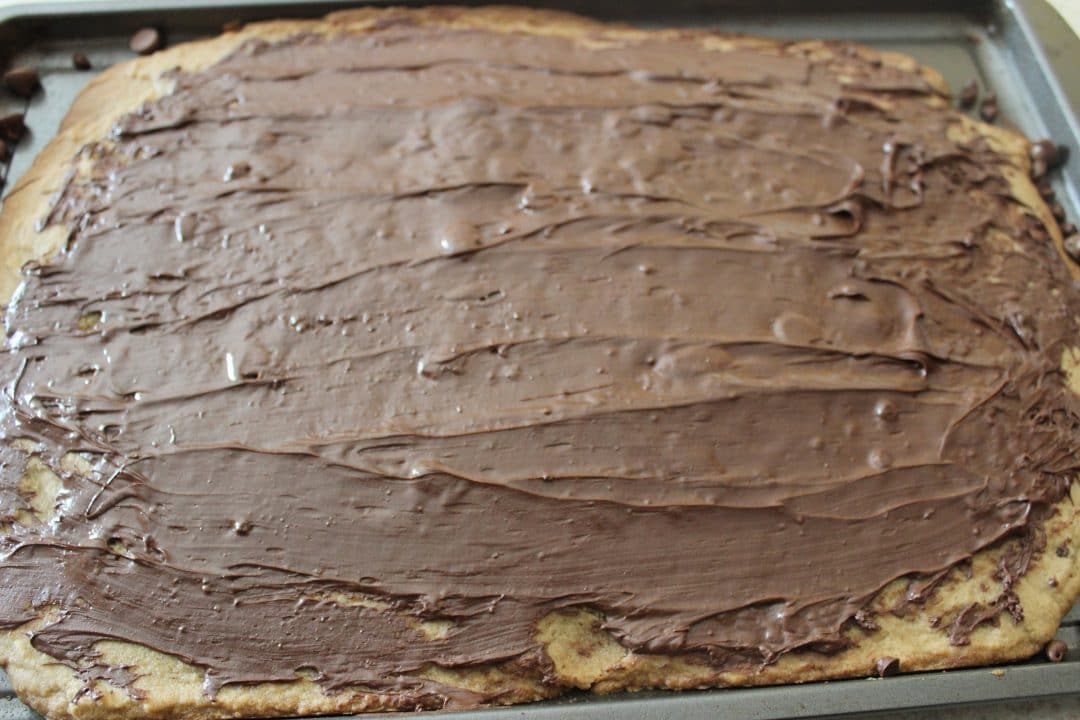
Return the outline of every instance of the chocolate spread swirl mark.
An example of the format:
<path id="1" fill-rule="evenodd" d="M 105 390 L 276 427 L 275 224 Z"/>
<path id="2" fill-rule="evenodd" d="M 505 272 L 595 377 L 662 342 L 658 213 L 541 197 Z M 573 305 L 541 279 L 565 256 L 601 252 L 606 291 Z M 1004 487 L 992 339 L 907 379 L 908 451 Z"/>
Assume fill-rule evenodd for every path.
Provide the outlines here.
<path id="1" fill-rule="evenodd" d="M 297 365 L 298 369 L 310 369 L 330 364 L 375 358 L 391 354 L 428 349 L 430 361 L 435 364 L 449 364 L 472 356 L 488 353 L 505 357 L 511 349 L 533 346 L 554 349 L 581 344 L 590 345 L 635 343 L 672 343 L 682 350 L 697 347 L 710 350 L 724 349 L 738 351 L 763 351 L 773 348 L 805 352 L 805 357 L 790 357 L 785 361 L 796 366 L 850 360 L 863 361 L 870 364 L 883 363 L 895 364 L 900 368 L 909 368 L 914 365 L 922 369 L 928 368 L 931 362 L 948 362 L 959 367 L 977 370 L 991 370 L 993 366 L 936 355 L 923 350 L 902 349 L 897 352 L 868 352 L 840 347 L 823 347 L 819 345 L 733 337 L 729 335 L 699 336 L 658 334 L 615 335 L 595 333 L 571 334 L 555 339 L 540 335 L 499 338 L 478 344 L 452 350 L 441 350 L 423 345 L 398 345 L 360 354 L 327 358 L 314 365 Z M 476 300 L 471 296 L 448 298 L 452 300 Z M 859 301 L 868 302 L 864 296 Z M 719 372 L 725 368 L 719 367 L 715 371 Z"/>
<path id="2" fill-rule="evenodd" d="M 766 392 L 755 392 L 753 388 L 745 387 L 739 396 L 703 401 L 691 398 L 680 401 L 665 400 L 655 404 L 642 404 L 616 409 L 583 409 L 578 405 L 573 412 L 566 411 L 557 415 L 545 414 L 539 410 L 523 418 L 510 418 L 499 422 L 497 426 L 485 431 L 473 430 L 462 432 L 449 431 L 442 433 L 433 432 L 434 428 L 423 426 L 406 433 L 390 430 L 384 432 L 350 433 L 334 435 L 327 444 L 337 444 L 346 439 L 357 441 L 368 441 L 409 436 L 430 439 L 440 439 L 475 436 L 488 432 L 497 433 L 518 430 L 537 430 L 569 423 L 584 423 L 604 419 L 612 420 L 623 415 L 652 415 L 679 410 L 684 411 L 722 407 L 736 397 L 743 397 L 752 402 L 763 403 L 774 394 Z M 253 381 L 231 384 L 172 399 L 167 398 L 157 403 L 152 400 L 140 400 L 138 406 L 127 406 L 126 413 L 133 414 L 136 410 L 151 409 L 154 405 L 169 406 L 177 400 L 202 399 L 216 394 L 244 388 L 275 385 L 275 380 L 270 379 L 263 381 Z M 841 390 L 819 389 L 802 390 L 789 388 L 787 392 L 795 392 L 807 396 L 819 396 L 825 399 Z M 858 390 L 867 400 L 886 391 L 884 387 Z M 93 410 L 83 407 L 79 412 L 84 415 L 93 414 Z M 113 408 L 99 408 L 97 412 L 112 412 Z M 186 443 L 190 447 L 200 447 L 198 443 Z M 124 410 L 124 406 L 117 404 L 115 410 Z M 204 443 L 204 447 L 221 447 Z"/>
<path id="3" fill-rule="evenodd" d="M 814 377 L 790 378 L 783 384 L 755 382 L 753 376 L 743 376 L 754 355 L 747 356 L 744 367 L 696 369 L 691 372 L 696 376 L 716 375 L 738 381 L 725 388 L 707 402 L 723 402 L 723 396 L 733 397 L 737 395 L 757 397 L 785 392 L 818 393 L 824 396 L 834 392 L 856 391 L 869 397 L 873 392 L 900 392 L 911 394 L 932 390 L 937 393 L 955 392 L 959 397 L 959 390 L 946 387 L 929 387 L 921 378 L 923 373 L 912 370 L 913 361 L 903 357 L 850 355 L 837 351 L 822 353 L 822 358 L 784 361 L 791 367 L 821 367 L 826 370 L 856 358 L 866 364 L 860 369 L 864 376 L 861 382 L 841 387 L 827 380 L 814 383 Z M 348 365 L 359 360 L 370 360 L 391 356 L 415 357 L 411 348 L 396 348 L 360 356 L 340 358 L 305 366 L 294 366 L 288 375 L 270 374 L 246 377 L 241 381 L 193 387 L 182 394 L 139 393 L 138 410 L 147 410 L 244 388 L 262 387 L 287 389 L 288 383 L 301 383 L 333 365 Z M 106 413 L 120 411 L 132 400 L 133 391 L 122 392 L 112 389 L 109 395 L 82 394 L 77 397 L 82 401 L 96 400 L 97 406 L 82 405 L 79 411 L 85 415 L 95 412 Z M 618 412 L 645 412 L 703 402 L 693 393 L 665 392 L 654 396 L 658 402 L 635 403 Z M 538 349 L 572 347 L 578 344 L 575 340 L 561 341 L 553 345 L 526 340 L 520 343 L 501 342 L 498 346 L 513 347 L 534 346 Z M 454 357 L 429 364 L 433 366 L 453 366 L 454 361 L 481 354 L 487 356 L 488 347 L 461 353 Z M 879 368 L 883 360 L 899 373 L 875 377 L 872 371 Z M 541 396 L 518 396 L 520 402 L 561 397 L 566 393 L 559 392 Z M 637 384 L 636 375 L 619 375 L 620 386 Z M 37 399 L 46 401 L 63 397 L 42 392 L 35 395 Z M 614 382 L 589 386 L 593 390 L 617 387 Z M 465 369 L 454 369 L 452 375 L 465 376 Z M 711 341 L 699 347 L 714 348 L 719 346 Z M 734 347 L 759 345 L 755 343 L 735 343 Z M 683 344 L 680 349 L 693 349 L 695 345 Z M 902 385 L 896 381 L 898 376 L 907 379 Z M 588 337 L 582 339 L 593 345 L 594 338 Z M 767 360 L 757 366 L 772 367 Z M 818 350 L 808 345 L 807 351 Z"/>
<path id="4" fill-rule="evenodd" d="M 682 74 L 678 75 L 646 74 L 634 69 L 589 70 L 583 69 L 555 68 L 518 63 L 514 64 L 478 61 L 467 57 L 457 57 L 429 63 L 361 66 L 344 66 L 330 70 L 312 69 L 302 73 L 290 74 L 276 74 L 271 78 L 241 74 L 240 78 L 251 83 L 268 82 L 297 81 L 309 78 L 313 75 L 326 72 L 343 75 L 411 73 L 447 67 L 481 69 L 495 74 L 505 71 L 522 72 L 557 77 L 593 78 L 597 79 L 622 78 L 645 82 L 699 85 L 715 84 L 713 90 L 718 93 L 732 91 L 733 95 L 742 87 L 770 88 L 773 84 L 767 80 L 733 81 L 720 86 L 713 77 Z"/>
<path id="5" fill-rule="evenodd" d="M 256 374 L 243 382 L 209 387 L 188 387 L 183 394 L 164 395 L 153 392 L 141 398 L 133 410 L 144 413 L 158 407 L 163 411 L 171 404 L 250 386 L 279 387 L 287 390 L 289 382 L 303 382 L 305 378 L 313 377 L 313 372 L 329 366 L 329 360 L 307 366 L 308 372 L 301 372 L 302 368 L 297 366 L 289 376 Z M 568 350 L 578 346 L 610 347 L 611 338 L 582 337 L 552 343 L 530 339 L 517 343 L 499 342 L 503 348 L 527 348 L 542 351 Z M 722 345 L 710 342 L 706 345 L 681 344 L 682 351 L 698 348 L 715 350 L 727 346 L 727 352 L 750 352 L 742 362 L 761 368 L 763 360 L 771 363 L 767 356 L 757 355 L 762 351 L 770 351 L 771 344 L 737 343 Z M 823 363 L 843 362 L 848 356 L 845 352 L 807 348 L 812 355 L 802 360 L 793 358 L 788 360 L 792 367 L 817 365 Z M 877 382 L 872 381 L 873 375 L 863 370 L 862 392 L 872 392 L 875 387 L 885 390 L 894 389 L 896 380 L 885 375 Z M 786 392 L 815 389 L 819 392 L 829 392 L 829 384 L 823 385 L 790 380 L 781 387 Z M 779 388 L 748 382 L 749 378 L 741 380 L 740 394 L 754 394 L 778 392 Z M 335 359 L 331 363 L 349 363 L 359 360 L 367 360 L 403 352 L 407 355 L 415 350 L 409 348 L 369 354 L 365 356 Z M 121 398 L 132 398 L 131 392 L 118 396 L 114 393 L 107 406 L 97 405 L 96 412 L 114 412 L 124 408 Z M 870 362 L 869 369 L 883 360 L 889 363 L 897 363 L 900 370 L 911 361 L 907 357 L 877 358 L 863 357 L 860 362 Z M 442 359 L 449 362 L 472 356 L 487 357 L 493 346 L 486 346 Z M 918 382 L 906 388 L 909 392 L 924 389 L 924 383 Z M 729 374 L 732 370 L 719 367 L 708 371 Z M 84 415 L 91 411 L 90 407 L 82 406 Z M 622 340 L 622 342 L 639 342 L 638 338 Z M 640 405 L 636 405 L 632 410 L 644 410 Z M 53 397 L 46 394 L 39 394 L 43 398 Z M 653 407 L 672 407 L 668 404 Z"/>
<path id="6" fill-rule="evenodd" d="M 1007 331 L 1003 322 L 994 318 L 978 307 L 968 299 L 963 297 L 958 293 L 947 291 L 929 279 L 923 279 L 920 284 L 924 290 L 940 298 L 949 304 L 963 310 L 970 320 L 983 329 L 989 331 L 1010 342 L 1023 346 L 1022 341 L 1012 332 Z"/>
<path id="7" fill-rule="evenodd" d="M 21 361 L 17 370 L 9 384 L 4 386 L 4 392 L 9 402 L 13 407 L 16 403 L 18 398 L 18 386 L 24 375 L 30 358 L 24 356 Z"/>
<path id="8" fill-rule="evenodd" d="M 84 511 L 84 515 L 88 520 L 96 518 L 116 505 L 120 500 L 131 495 L 119 494 L 114 496 L 102 504 L 101 508 L 95 510 L 95 506 L 100 498 L 107 492 L 115 479 L 126 469 L 124 465 L 119 465 L 100 486 L 99 490 L 92 496 Z"/>
<path id="9" fill-rule="evenodd" d="M 428 468 L 429 462 L 414 459 L 402 470 L 396 471 L 379 456 L 397 456 L 418 458 L 439 457 L 440 448 L 459 448 L 472 437 L 481 442 L 488 438 L 501 444 L 511 429 L 495 433 L 474 433 L 426 438 L 417 435 L 376 438 L 351 443 L 343 439 L 334 445 L 314 445 L 298 440 L 286 446 L 262 447 L 206 443 L 164 447 L 151 454 L 145 454 L 144 458 L 196 453 L 213 453 L 231 448 L 256 453 L 283 454 L 298 454 L 321 458 L 340 467 L 350 467 L 376 476 L 400 478 L 417 477 L 414 468 Z M 857 469 L 849 472 L 839 473 L 825 485 L 816 480 L 811 485 L 808 481 L 800 485 L 792 484 L 782 497 L 792 498 L 821 492 L 823 488 L 840 486 L 857 480 L 884 475 L 864 469 Z M 754 481 L 753 476 L 737 477 L 729 475 L 719 476 L 699 476 L 674 480 L 675 486 L 707 492 L 709 487 L 750 487 Z M 729 501 L 716 497 L 710 500 L 695 500 L 690 504 L 720 504 L 731 507 L 746 507 L 761 506 L 760 502 L 735 501 L 734 495 Z M 492 458 L 491 467 L 480 467 L 479 472 L 496 478 L 505 460 Z M 623 468 L 616 475 L 625 481 L 649 479 L 648 472 L 643 468 L 628 476 Z M 585 477 L 571 472 L 560 471 L 546 474 L 551 480 L 565 480 Z M 454 471 L 449 474 L 465 477 L 477 477 L 475 470 Z M 906 471 L 902 468 L 895 468 L 894 476 L 901 478 Z M 523 470 L 518 477 L 529 480 L 528 470 Z M 658 504 L 669 504 L 657 498 L 651 501 Z M 400 440 L 396 443 L 385 443 L 387 439 Z M 574 447 L 563 443 L 568 452 Z M 607 479 L 617 477 L 609 472 Z M 774 493 L 783 489 L 776 485 Z M 678 502 L 686 504 L 685 498 Z"/>
<path id="10" fill-rule="evenodd" d="M 130 118 L 123 119 L 115 124 L 111 132 L 111 137 L 116 140 L 128 140 L 160 134 L 182 129 L 197 122 L 202 122 L 202 119 L 197 117 L 196 111 L 191 110 L 188 114 L 176 117 L 165 116 L 153 119 L 146 119 L 140 118 L 140 124 L 136 128 Z"/>

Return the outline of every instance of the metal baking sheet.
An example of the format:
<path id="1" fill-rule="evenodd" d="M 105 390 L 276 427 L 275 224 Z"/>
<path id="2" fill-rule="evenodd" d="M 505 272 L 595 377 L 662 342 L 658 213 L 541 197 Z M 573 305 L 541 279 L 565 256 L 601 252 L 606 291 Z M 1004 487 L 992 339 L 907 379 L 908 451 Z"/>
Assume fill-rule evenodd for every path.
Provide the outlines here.
<path id="1" fill-rule="evenodd" d="M 1002 118 L 1034 139 L 1048 137 L 1070 148 L 1073 158 L 1052 182 L 1071 220 L 1080 220 L 1080 72 L 1080 40 L 1045 0 L 881 0 L 826 0 L 813 3 L 813 13 L 796 0 L 543 0 L 536 3 L 644 26 L 713 26 L 731 31 L 790 38 L 833 38 L 857 40 L 879 48 L 901 51 L 942 72 L 954 90 L 974 78 L 998 95 Z M 998 667 L 766 688 L 669 693 L 651 692 L 595 697 L 580 694 L 532 705 L 458 713 L 452 716 L 472 720 L 560 718 L 710 718 L 732 716 L 749 719 L 820 717 L 903 709 L 930 708 L 1080 694 L 1080 604 L 1066 618 L 1057 636 L 1071 648 L 1066 661 L 1054 664 L 1040 658 Z M 0 93 L 0 113 L 24 111 L 30 131 L 4 170 L 10 187 L 54 134 L 75 95 L 100 69 L 133 56 L 126 46 L 130 33 L 146 24 L 161 27 L 170 43 L 217 34 L 225 21 L 314 16 L 359 3 L 234 0 L 222 4 L 213 0 L 103 0 L 71 6 L 56 2 L 29 2 L 0 9 L 0 67 L 24 63 L 40 70 L 44 90 L 27 103 Z M 16 700 L 6 677 L 0 671 L 0 720 L 31 720 L 38 716 Z M 72 69 L 71 53 L 84 52 L 94 65 L 90 73 Z"/>

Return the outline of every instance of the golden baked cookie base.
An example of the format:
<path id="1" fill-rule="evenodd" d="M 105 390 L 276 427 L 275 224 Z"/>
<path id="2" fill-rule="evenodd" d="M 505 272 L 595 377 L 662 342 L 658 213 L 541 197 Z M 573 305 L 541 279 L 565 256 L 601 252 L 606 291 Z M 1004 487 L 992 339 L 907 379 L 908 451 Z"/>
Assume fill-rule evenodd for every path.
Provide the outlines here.
<path id="1" fill-rule="evenodd" d="M 885 588 L 873 602 L 878 630 L 870 632 L 854 627 L 846 631 L 854 646 L 835 655 L 800 650 L 753 671 L 719 672 L 698 655 L 643 655 L 625 649 L 601 628 L 601 618 L 586 610 L 553 613 L 539 621 L 535 638 L 552 663 L 554 674 L 544 679 L 537 668 L 510 664 L 463 669 L 429 666 L 419 674 L 448 685 L 497 695 L 505 704 L 542 699 L 575 687 L 600 693 L 649 688 L 679 689 L 792 683 L 872 675 L 877 658 L 898 657 L 903 672 L 996 663 L 1028 657 L 1045 646 L 1080 593 L 1077 552 L 1080 547 L 1079 486 L 1073 485 L 1071 494 L 1058 503 L 1045 524 L 1046 548 L 1068 547 L 1067 557 L 1048 550 L 1039 554 L 1013 588 L 1025 612 L 1019 624 L 1004 613 L 997 623 L 976 627 L 965 646 L 953 646 L 941 629 L 972 603 L 992 604 L 1002 590 L 994 576 L 1000 556 L 1010 545 L 1009 540 L 974 556 L 970 576 L 956 569 L 923 601 L 902 618 L 888 612 L 908 586 L 902 577 Z M 210 40 L 184 45 L 109 69 L 89 84 L 73 105 L 58 134 L 8 196 L 0 220 L 0 295 L 9 298 L 19 282 L 19 268 L 28 260 L 50 256 L 65 239 L 64 227 L 34 230 L 84 145 L 103 140 L 118 117 L 170 92 L 167 71 L 177 68 L 191 72 L 206 68 L 253 37 L 271 41 L 300 33 L 363 33 L 392 16 L 406 11 L 413 21 L 446 26 L 567 36 L 584 43 L 601 44 L 642 36 L 644 31 L 596 23 L 565 14 L 504 8 L 428 10 L 366 9 L 332 15 L 321 21 L 260 23 Z M 108 640 L 95 645 L 105 663 L 130 666 L 140 698 L 98 679 L 89 691 L 73 670 L 31 647 L 27 633 L 45 618 L 0 634 L 0 658 L 20 699 L 49 718 L 201 718 L 290 716 L 412 709 L 409 697 L 357 688 L 328 693 L 307 677 L 291 682 L 225 686 L 212 701 L 203 691 L 203 670 L 145 647 Z M 1038 216 L 1061 249 L 1061 232 L 1029 178 L 1028 141 L 1015 133 L 968 120 L 957 113 L 952 131 L 958 141 L 980 135 L 997 151 L 1015 197 L 1028 206 L 1014 211 Z M 712 52 L 751 47 L 765 52 L 806 54 L 833 64 L 842 78 L 843 58 L 826 43 L 808 42 L 786 45 L 763 39 L 702 36 L 703 50 Z M 34 510 L 15 519 L 24 524 L 49 521 L 62 481 L 42 465 L 32 464 L 20 486 Z M 940 76 L 903 55 L 859 49 L 886 64 L 920 72 L 927 81 L 944 90 Z M 1061 358 L 1072 389 L 1080 393 L 1080 348 Z M 376 601 L 358 596 L 340 597 L 340 603 L 370 604 Z M 434 635 L 447 630 L 433 623 L 420 629 Z M 82 460 L 71 455 L 66 459 L 76 470 Z"/>

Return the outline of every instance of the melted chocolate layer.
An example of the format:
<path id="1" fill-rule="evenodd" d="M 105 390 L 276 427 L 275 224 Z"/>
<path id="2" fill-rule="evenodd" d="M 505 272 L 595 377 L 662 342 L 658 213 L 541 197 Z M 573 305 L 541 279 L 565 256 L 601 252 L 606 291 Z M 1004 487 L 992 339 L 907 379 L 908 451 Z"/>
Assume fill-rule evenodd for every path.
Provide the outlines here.
<path id="1" fill-rule="evenodd" d="M 1075 338 L 1080 302 L 1040 224 L 1003 222 L 1017 206 L 991 149 L 947 139 L 953 113 L 922 101 L 935 93 L 920 77 L 840 52 L 829 62 L 778 51 L 703 52 L 694 34 L 590 49 L 565 38 L 440 29 L 399 23 L 370 34 L 249 45 L 203 73 L 176 75 L 176 91 L 119 122 L 114 144 L 96 147 L 93 174 L 66 187 L 52 218 L 72 233 L 61 254 L 32 266 L 7 311 L 1 492 L 11 519 L 32 500 L 19 481 L 30 461 L 53 469 L 64 481 L 51 521 L 8 523 L 0 563 L 0 623 L 11 628 L 53 608 L 32 643 L 90 677 L 129 677 L 94 656 L 101 638 L 138 642 L 206 668 L 208 693 L 227 683 L 291 679 L 307 668 L 328 687 L 398 688 L 426 706 L 444 703 L 451 691 L 411 676 L 430 662 L 453 667 L 533 657 L 535 621 L 557 608 L 593 607 L 622 644 L 646 652 L 693 652 L 720 668 L 749 668 L 797 648 L 842 648 L 841 630 L 895 577 L 935 577 L 1008 534 L 1035 544 L 1040 513 L 1063 493 L 1077 468 L 1075 403 L 1058 368 L 1065 341 Z M 417 620 L 451 620 L 444 637 L 425 636 Z M 75 473 L 64 456 L 81 452 L 93 470 Z M 941 630 L 963 643 L 963 620 Z"/>

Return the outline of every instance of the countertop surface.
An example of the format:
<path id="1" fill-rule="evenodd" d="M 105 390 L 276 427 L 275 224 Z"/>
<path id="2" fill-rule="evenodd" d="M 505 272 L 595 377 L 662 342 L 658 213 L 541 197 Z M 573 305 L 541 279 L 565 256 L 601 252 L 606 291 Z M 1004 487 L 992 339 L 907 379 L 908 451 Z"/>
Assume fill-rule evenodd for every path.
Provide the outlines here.
<path id="1" fill-rule="evenodd" d="M 885 720 L 925 720 L 932 717 L 948 717 L 957 720 L 1020 720 L 1024 718 L 1044 718 L 1048 720 L 1080 720 L 1080 678 L 1076 678 L 1078 695 L 1041 700 L 1000 703 L 991 706 L 979 705 L 947 711 L 928 712 L 922 711 L 911 711 L 877 714 L 873 716 Z M 1080 0 L 1048 0 L 1062 15 L 1080 35 Z M 21 4 L 26 0 L 0 0 L 0 8 Z M 77 5 L 91 0 L 62 0 Z M 1011 0 L 1015 2 L 1022 2 L 1025 0 Z M 844 715 L 849 718 L 854 716 Z"/>

